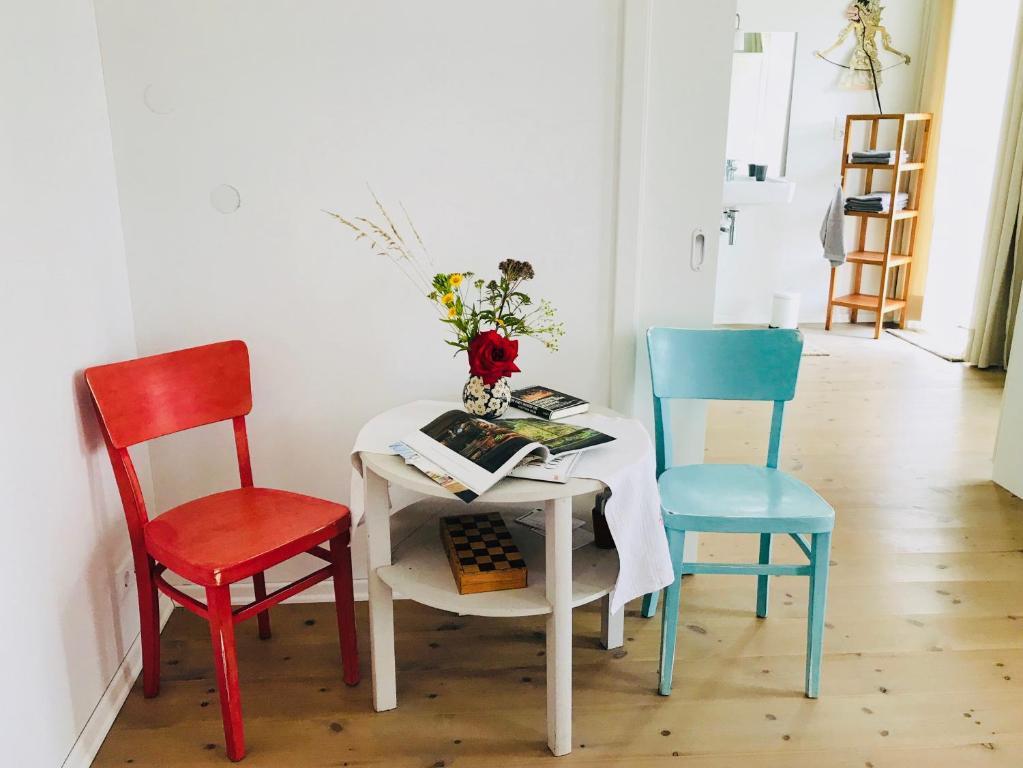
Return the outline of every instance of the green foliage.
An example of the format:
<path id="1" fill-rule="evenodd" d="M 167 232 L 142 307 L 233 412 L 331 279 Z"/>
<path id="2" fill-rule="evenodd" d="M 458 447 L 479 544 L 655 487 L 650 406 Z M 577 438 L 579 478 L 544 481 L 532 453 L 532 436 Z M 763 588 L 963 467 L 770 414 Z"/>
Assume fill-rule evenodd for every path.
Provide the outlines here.
<path id="1" fill-rule="evenodd" d="M 522 284 L 535 276 L 530 263 L 507 260 L 500 263 L 501 277 L 497 280 L 469 280 L 473 273 L 437 273 L 432 280 L 433 290 L 426 296 L 432 301 L 440 302 L 447 316 L 441 319 L 450 326 L 456 338 L 445 342 L 461 350 L 467 349 L 470 341 L 481 331 L 495 329 L 507 338 L 532 337 L 540 341 L 551 351 L 555 351 L 564 332 L 562 323 L 557 321 L 555 309 L 546 299 L 537 304 L 521 289 Z"/>

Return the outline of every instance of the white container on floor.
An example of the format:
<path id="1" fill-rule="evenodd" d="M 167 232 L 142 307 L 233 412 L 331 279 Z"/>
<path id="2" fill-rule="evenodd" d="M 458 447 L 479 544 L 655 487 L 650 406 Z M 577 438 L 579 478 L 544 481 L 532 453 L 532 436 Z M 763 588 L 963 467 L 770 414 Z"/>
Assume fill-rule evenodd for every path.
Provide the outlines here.
<path id="1" fill-rule="evenodd" d="M 798 292 L 777 292 L 773 295 L 770 328 L 780 328 L 793 329 L 797 328 L 800 296 Z"/>

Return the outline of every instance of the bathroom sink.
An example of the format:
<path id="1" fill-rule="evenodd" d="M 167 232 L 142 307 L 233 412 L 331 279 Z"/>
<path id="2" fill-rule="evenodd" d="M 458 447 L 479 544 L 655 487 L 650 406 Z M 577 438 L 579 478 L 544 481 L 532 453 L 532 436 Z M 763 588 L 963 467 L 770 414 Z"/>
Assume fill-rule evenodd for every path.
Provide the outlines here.
<path id="1" fill-rule="evenodd" d="M 768 178 L 762 182 L 758 182 L 751 177 L 737 177 L 731 181 L 725 180 L 722 203 L 725 208 L 740 208 L 752 205 L 786 204 L 793 200 L 796 184 L 783 178 Z"/>

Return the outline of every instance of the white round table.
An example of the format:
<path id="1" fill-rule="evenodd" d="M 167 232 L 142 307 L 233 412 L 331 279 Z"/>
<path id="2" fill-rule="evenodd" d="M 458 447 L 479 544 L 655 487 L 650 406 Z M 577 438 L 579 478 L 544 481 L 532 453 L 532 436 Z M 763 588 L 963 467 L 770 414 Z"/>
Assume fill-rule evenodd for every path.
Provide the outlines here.
<path id="1" fill-rule="evenodd" d="M 572 672 L 572 608 L 603 598 L 602 639 L 606 649 L 622 646 L 624 609 L 611 616 L 609 595 L 618 575 L 617 551 L 599 549 L 592 543 L 572 551 L 572 497 L 597 495 L 606 487 L 596 480 L 573 479 L 563 484 L 511 478 L 504 479 L 464 509 L 470 511 L 481 502 L 527 506 L 542 504 L 545 511 L 546 537 L 529 534 L 515 537 L 529 568 L 527 588 L 463 595 L 458 593 L 438 532 L 435 516 L 421 525 L 392 552 L 388 484 L 429 496 L 458 501 L 455 497 L 396 455 L 362 452 L 369 567 L 368 582 L 374 708 L 379 712 L 397 707 L 394 643 L 393 593 L 439 609 L 465 615 L 500 617 L 546 615 L 547 711 L 548 746 L 556 756 L 571 752 Z"/>

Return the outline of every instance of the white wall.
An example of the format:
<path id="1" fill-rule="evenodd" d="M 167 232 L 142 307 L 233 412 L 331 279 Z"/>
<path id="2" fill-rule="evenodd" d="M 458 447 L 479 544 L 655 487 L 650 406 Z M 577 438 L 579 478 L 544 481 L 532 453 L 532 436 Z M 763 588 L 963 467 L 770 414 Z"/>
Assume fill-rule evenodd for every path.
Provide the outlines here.
<path id="1" fill-rule="evenodd" d="M 136 354 L 109 130 L 94 15 L 90 3 L 67 1 L 6 4 L 0 18 L 0 198 L 0 323 L 4 330 L 4 373 L 0 381 L 0 482 L 4 506 L 0 581 L 4 586 L 4 629 L 0 636 L 3 764 L 13 766 L 59 766 L 64 760 L 138 631 L 133 580 L 123 586 L 123 569 L 130 566 L 128 542 L 119 500 L 81 375 L 82 368 Z M 143 483 L 149 485 L 144 453 L 139 467 Z"/>
<path id="2" fill-rule="evenodd" d="M 876 113 L 873 92 L 843 91 L 836 86 L 841 70 L 815 57 L 812 52 L 829 46 L 846 23 L 843 15 L 847 1 L 794 0 L 738 0 L 744 30 L 750 31 L 796 31 L 797 43 L 786 176 L 798 184 L 793 203 L 786 205 L 744 208 L 738 214 L 735 246 L 720 245 L 715 321 L 723 323 L 765 323 L 769 318 L 773 291 L 796 291 L 802 294 L 800 320 L 821 323 L 825 312 L 829 275 L 827 262 L 823 259 L 818 230 L 839 178 L 842 141 L 835 133 L 835 120 L 849 113 Z M 926 0 L 905 0 L 887 3 L 884 18 L 896 48 L 918 57 Z M 916 107 L 920 64 L 916 61 L 909 67 L 901 66 L 885 71 L 881 94 L 885 112 L 913 111 Z M 840 272 L 839 292 L 846 294 L 852 268 Z M 843 48 L 828 56 L 837 61 L 848 48 Z M 844 310 L 836 310 L 836 319 L 842 319 Z"/>
<path id="3" fill-rule="evenodd" d="M 435 2 L 119 2 L 98 0 L 97 7 L 140 352 L 150 353 L 237 336 L 248 341 L 252 353 L 255 407 L 249 423 L 256 482 L 347 501 L 349 452 L 360 424 L 384 409 L 415 398 L 458 399 L 468 369 L 464 356 L 453 359 L 430 309 L 390 264 L 373 257 L 319 210 L 324 207 L 355 214 L 371 212 L 367 181 L 390 203 L 402 199 L 443 268 L 492 274 L 502 258 L 529 258 L 538 272 L 531 291 L 556 303 L 568 330 L 560 353 L 552 356 L 531 340 L 522 341 L 518 383 L 547 382 L 603 403 L 608 400 L 611 281 L 621 3 L 614 1 L 479 3 L 466 0 Z M 157 509 L 237 483 L 228 426 L 158 441 L 152 448 Z M 227 216 L 211 207 L 210 191 L 224 183 L 240 191 L 241 209 Z"/>

